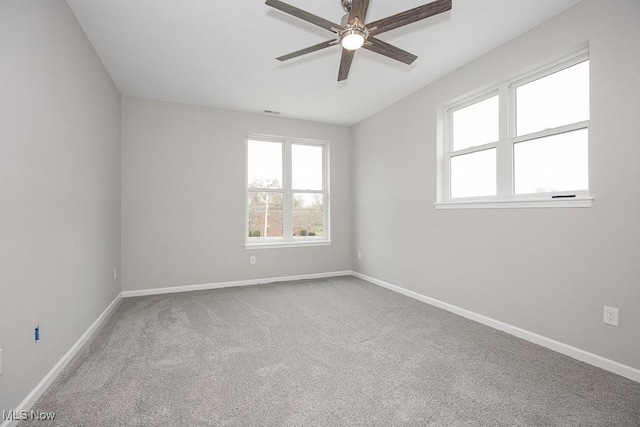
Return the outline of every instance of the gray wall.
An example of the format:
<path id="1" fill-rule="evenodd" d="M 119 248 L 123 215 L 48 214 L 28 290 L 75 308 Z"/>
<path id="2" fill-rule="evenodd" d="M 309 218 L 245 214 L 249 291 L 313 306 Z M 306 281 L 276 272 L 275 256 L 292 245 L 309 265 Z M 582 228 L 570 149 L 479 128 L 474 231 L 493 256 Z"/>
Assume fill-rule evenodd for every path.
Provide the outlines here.
<path id="1" fill-rule="evenodd" d="M 120 281 L 112 279 L 112 269 L 120 264 L 120 96 L 64 0 L 1 0 L 0 6 L 0 346 L 4 351 L 4 371 L 0 378 L 0 410 L 15 409 L 20 402 L 60 359 L 120 292 Z M 33 327 L 41 326 L 42 341 L 34 344 Z"/>
<path id="2" fill-rule="evenodd" d="M 136 290 L 350 270 L 351 219 L 350 128 L 267 116 L 210 109 L 200 107 L 122 97 L 122 211 L 123 291 Z M 288 136 L 330 141 L 332 246 L 282 249 L 245 250 L 245 139 L 248 133 Z M 250 255 L 257 255 L 257 264 L 249 265 Z"/>
<path id="3" fill-rule="evenodd" d="M 353 266 L 356 271 L 542 335 L 640 369 L 640 200 L 640 47 L 640 3 L 636 0 L 588 0 L 353 127 Z M 444 102 L 490 83 L 494 83 L 587 41 L 590 45 L 591 74 L 590 180 L 595 202 L 591 209 L 458 210 L 436 211 L 433 205 L 436 199 L 436 108 Z M 616 328 L 601 323 L 604 304 L 620 308 L 620 326 Z M 362 261 L 355 255 L 362 250 Z"/>

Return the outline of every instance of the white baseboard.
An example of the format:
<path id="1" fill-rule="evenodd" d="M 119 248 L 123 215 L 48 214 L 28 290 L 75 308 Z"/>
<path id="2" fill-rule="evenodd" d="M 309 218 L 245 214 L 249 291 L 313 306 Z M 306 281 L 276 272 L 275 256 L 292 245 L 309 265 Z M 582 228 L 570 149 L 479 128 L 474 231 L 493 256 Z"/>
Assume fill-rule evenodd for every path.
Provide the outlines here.
<path id="1" fill-rule="evenodd" d="M 35 403 L 41 396 L 48 387 L 95 332 L 112 313 L 117 306 L 123 295 L 119 293 L 114 300 L 109 305 L 83 334 L 69 350 L 44 377 L 25 398 L 18 406 L 14 413 L 19 414 L 23 411 L 29 411 Z M 8 420 L 0 425 L 0 427 L 13 427 L 17 425 L 20 420 Z"/>
<path id="2" fill-rule="evenodd" d="M 122 298 L 140 296 L 182 292 L 211 289 L 262 284 L 284 281 L 288 281 L 323 278 L 351 275 L 425 303 L 435 306 L 469 319 L 510 334 L 595 366 L 612 372 L 640 383 L 640 370 L 620 363 L 505 323 L 444 302 L 354 271 L 340 271 L 336 272 L 289 276 L 195 285 L 128 291 L 124 291 L 118 295 L 70 349 L 16 408 L 16 413 L 23 411 L 29 411 L 36 401 L 93 334 L 112 313 Z M 1 423 L 0 427 L 13 427 L 17 425 L 18 420 Z"/>
<path id="3" fill-rule="evenodd" d="M 139 290 L 122 292 L 118 295 L 69 350 L 33 389 L 18 406 L 14 413 L 19 414 L 23 411 L 29 411 L 44 392 L 93 334 L 112 313 L 122 298 L 149 295 L 183 292 L 199 290 L 253 285 L 277 282 L 344 276 L 350 276 L 352 271 L 343 271 L 290 276 L 217 283 Z M 20 420 L 7 420 L 0 425 L 0 427 L 15 427 Z"/>
<path id="4" fill-rule="evenodd" d="M 215 289 L 263 284 L 285 281 L 303 280 L 334 277 L 341 276 L 349 276 L 353 273 L 349 270 L 343 271 L 311 274 L 268 278 L 260 279 L 253 279 L 238 281 L 222 282 L 206 284 L 190 285 L 172 287 L 125 291 L 121 292 L 124 298 L 142 296 L 175 293 L 203 290 Z"/>
<path id="5" fill-rule="evenodd" d="M 403 288 L 366 275 L 353 271 L 352 275 L 377 285 L 439 308 L 507 333 L 592 365 L 609 371 L 640 383 L 640 370 L 583 350 L 511 325 L 450 304 Z"/>

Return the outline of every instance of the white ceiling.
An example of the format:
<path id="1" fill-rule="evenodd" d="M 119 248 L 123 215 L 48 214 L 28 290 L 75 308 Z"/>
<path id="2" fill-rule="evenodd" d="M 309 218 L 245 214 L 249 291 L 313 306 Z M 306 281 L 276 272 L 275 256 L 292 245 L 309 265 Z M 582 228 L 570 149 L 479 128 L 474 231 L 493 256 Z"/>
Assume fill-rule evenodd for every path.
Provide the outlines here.
<path id="1" fill-rule="evenodd" d="M 338 124 L 351 125 L 369 116 L 444 75 L 576 4 L 582 0 L 454 0 L 452 11 L 383 34 L 379 38 L 419 56 L 411 67 L 363 49 L 356 53 L 348 80 L 337 83 L 341 47 L 335 46 L 282 63 L 274 58 L 333 38 L 332 33 L 267 6 L 262 0 L 67 0 L 122 95 L 257 113 L 267 110 L 280 111 L 282 116 Z M 339 24 L 343 13 L 339 0 L 284 0 L 290 4 Z M 371 0 L 367 23 L 424 4 L 430 0 Z"/>

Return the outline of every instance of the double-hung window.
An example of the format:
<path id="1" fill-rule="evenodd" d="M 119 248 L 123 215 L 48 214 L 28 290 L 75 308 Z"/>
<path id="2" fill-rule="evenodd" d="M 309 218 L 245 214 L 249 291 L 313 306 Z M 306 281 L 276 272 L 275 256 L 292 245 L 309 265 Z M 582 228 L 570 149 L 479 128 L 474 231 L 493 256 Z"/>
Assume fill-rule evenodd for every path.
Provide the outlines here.
<path id="1" fill-rule="evenodd" d="M 444 106 L 441 115 L 439 170 L 439 199 L 435 205 L 439 208 L 486 207 L 505 207 L 590 206 L 588 170 L 589 85 L 589 64 L 588 51 L 584 50 L 526 74 Z"/>
<path id="2" fill-rule="evenodd" d="M 284 138 L 260 137 L 248 137 L 246 149 L 246 191 L 247 199 L 246 244 L 248 248 L 301 246 L 327 244 L 330 242 L 329 219 L 328 142 L 300 140 Z"/>

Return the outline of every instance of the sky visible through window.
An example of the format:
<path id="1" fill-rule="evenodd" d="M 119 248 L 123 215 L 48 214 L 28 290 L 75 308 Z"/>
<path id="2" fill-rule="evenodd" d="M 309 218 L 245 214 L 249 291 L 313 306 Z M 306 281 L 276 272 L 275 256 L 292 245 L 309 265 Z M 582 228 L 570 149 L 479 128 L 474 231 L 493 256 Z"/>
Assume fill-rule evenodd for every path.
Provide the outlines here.
<path id="1" fill-rule="evenodd" d="M 323 154 L 323 148 L 318 146 L 293 144 L 292 149 L 292 188 L 298 190 L 316 190 L 320 191 L 323 189 L 322 180 Z"/>
<path id="2" fill-rule="evenodd" d="M 496 161 L 496 149 L 494 148 L 451 158 L 451 198 L 491 196 L 496 195 L 497 182 Z"/>
<path id="3" fill-rule="evenodd" d="M 564 133 L 543 138 L 531 140 L 515 144 L 514 151 L 514 181 L 516 194 L 521 194 L 581 190 L 588 190 L 588 132 L 585 128 L 577 131 Z"/>
<path id="4" fill-rule="evenodd" d="M 248 154 L 248 183 L 249 187 L 262 188 L 282 188 L 283 179 L 282 174 L 283 173 L 282 162 L 283 153 L 282 149 L 283 145 L 281 143 L 250 140 Z"/>
<path id="5" fill-rule="evenodd" d="M 453 114 L 453 150 L 455 151 L 498 141 L 499 137 L 499 99 L 497 95 L 456 111 Z"/>
<path id="6" fill-rule="evenodd" d="M 516 89 L 517 135 L 520 136 L 573 123 L 589 120 L 589 62 L 585 61 L 576 65 L 521 86 Z"/>
<path id="7" fill-rule="evenodd" d="M 248 160 L 248 183 L 250 187 L 263 188 L 282 188 L 283 181 L 282 170 L 283 144 L 276 142 L 250 140 Z M 296 190 L 313 190 L 322 191 L 323 187 L 322 179 L 323 157 L 323 147 L 311 145 L 292 144 L 292 188 Z"/>

